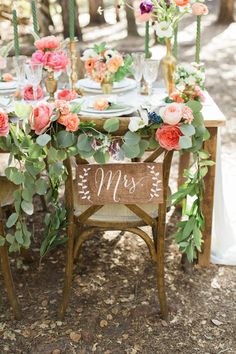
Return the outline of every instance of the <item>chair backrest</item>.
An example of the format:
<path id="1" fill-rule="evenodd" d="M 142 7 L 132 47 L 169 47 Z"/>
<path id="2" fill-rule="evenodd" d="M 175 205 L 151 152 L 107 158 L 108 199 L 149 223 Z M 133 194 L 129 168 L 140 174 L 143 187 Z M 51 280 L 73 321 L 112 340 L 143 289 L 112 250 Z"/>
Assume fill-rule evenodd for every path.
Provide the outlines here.
<path id="1" fill-rule="evenodd" d="M 65 200 L 67 212 L 73 213 L 74 207 L 74 198 L 78 198 L 81 205 L 87 205 L 88 209 L 81 215 L 80 220 L 83 223 L 103 206 L 109 204 L 122 204 L 126 206 L 133 212 L 141 218 L 145 219 L 146 223 L 150 225 L 153 223 L 150 217 L 139 208 L 139 204 L 159 204 L 161 209 L 166 212 L 169 178 L 171 163 L 173 155 L 173 151 L 165 151 L 161 148 L 157 149 L 146 154 L 143 162 L 130 162 L 102 164 L 92 164 L 78 156 L 76 158 L 76 190 L 74 187 L 71 159 L 66 159 L 65 164 L 68 173 L 68 177 L 65 186 Z M 161 163 L 153 162 L 163 154 L 163 159 Z"/>

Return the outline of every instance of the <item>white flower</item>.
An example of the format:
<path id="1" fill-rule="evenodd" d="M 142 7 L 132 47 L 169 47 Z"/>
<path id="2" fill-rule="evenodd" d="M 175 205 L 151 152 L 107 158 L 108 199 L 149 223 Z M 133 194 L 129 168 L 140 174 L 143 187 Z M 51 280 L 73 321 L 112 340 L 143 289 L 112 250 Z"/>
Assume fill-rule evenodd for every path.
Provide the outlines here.
<path id="1" fill-rule="evenodd" d="M 195 84 L 196 82 L 196 78 L 193 76 L 188 76 L 190 77 L 186 78 L 185 83 L 186 81 L 186 84 L 190 85 L 190 86 Z"/>
<path id="2" fill-rule="evenodd" d="M 98 53 L 93 49 L 86 49 L 84 52 L 82 57 L 81 60 L 85 61 L 91 58 L 96 59 L 100 57 Z"/>
<path id="3" fill-rule="evenodd" d="M 129 125 L 128 127 L 131 132 L 135 132 L 140 129 L 147 125 L 148 125 L 148 116 L 143 117 L 139 117 L 135 116 L 137 117 L 131 117 L 130 120 Z"/>
<path id="4" fill-rule="evenodd" d="M 109 49 L 105 51 L 104 56 L 106 59 L 107 60 L 109 60 L 114 57 L 116 53 L 115 52 L 114 50 L 110 49 Z"/>
<path id="5" fill-rule="evenodd" d="M 161 21 L 163 22 L 157 23 L 156 28 L 156 33 L 158 37 L 163 38 L 171 38 L 173 35 L 173 28 L 171 23 L 166 21 Z"/>

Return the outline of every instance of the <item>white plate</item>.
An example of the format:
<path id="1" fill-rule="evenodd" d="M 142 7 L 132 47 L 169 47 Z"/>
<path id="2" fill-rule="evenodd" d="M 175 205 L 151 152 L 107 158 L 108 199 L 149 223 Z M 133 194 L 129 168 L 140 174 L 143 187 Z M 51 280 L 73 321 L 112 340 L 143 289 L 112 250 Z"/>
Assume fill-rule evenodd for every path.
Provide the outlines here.
<path id="1" fill-rule="evenodd" d="M 15 81 L 11 81 L 7 82 L 0 82 L 0 91 L 7 91 L 12 90 L 17 88 L 17 82 Z"/>
<path id="2" fill-rule="evenodd" d="M 91 117 L 96 119 L 97 118 L 110 118 L 116 116 L 114 117 L 119 117 L 131 114 L 136 110 L 136 108 L 132 106 L 130 106 L 126 108 L 128 109 L 116 113 L 112 113 L 108 111 L 102 111 L 94 113 L 89 113 L 85 111 L 81 110 L 79 113 L 80 116 Z"/>
<path id="3" fill-rule="evenodd" d="M 98 94 L 102 93 L 102 91 L 101 87 L 98 83 L 91 81 L 93 80 L 87 79 L 82 79 L 77 82 L 77 86 L 86 92 L 92 93 L 96 93 Z M 120 82 L 114 83 L 114 85 L 112 91 L 114 93 L 119 93 L 131 90 L 135 88 L 136 86 L 136 81 L 132 79 L 126 78 Z M 86 80 L 86 84 L 88 81 L 92 83 L 91 87 L 83 85 L 84 81 L 85 80 Z"/>

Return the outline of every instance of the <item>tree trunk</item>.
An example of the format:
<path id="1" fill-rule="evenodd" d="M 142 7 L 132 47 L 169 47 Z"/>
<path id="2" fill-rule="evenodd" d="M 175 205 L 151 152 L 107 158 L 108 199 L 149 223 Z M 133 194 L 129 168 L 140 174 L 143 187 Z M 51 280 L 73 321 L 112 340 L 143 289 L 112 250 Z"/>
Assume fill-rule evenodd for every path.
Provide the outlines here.
<path id="1" fill-rule="evenodd" d="M 104 24 L 105 22 L 104 13 L 103 11 L 100 15 L 98 12 L 98 8 L 100 7 L 103 9 L 104 9 L 104 5 L 103 0 L 89 0 L 89 8 L 90 20 L 90 24 L 94 25 L 98 24 Z"/>
<path id="2" fill-rule="evenodd" d="M 41 0 L 41 3 L 39 9 L 39 17 L 38 15 L 39 26 L 41 31 L 44 36 L 50 35 L 51 32 L 49 27 L 51 26 L 54 27 L 54 25 L 50 12 L 50 1 L 48 0 Z"/>
<path id="3" fill-rule="evenodd" d="M 130 7 L 126 6 L 126 12 L 127 24 L 127 28 L 128 36 L 138 36 L 137 28 L 135 18 L 134 12 Z M 127 3 L 132 6 L 133 2 L 132 0 L 128 0 Z"/>
<path id="4" fill-rule="evenodd" d="M 221 0 L 220 5 L 220 10 L 218 18 L 218 22 L 224 24 L 229 24 L 233 22 L 234 22 L 234 7 L 235 1 L 233 0 Z"/>
<path id="5" fill-rule="evenodd" d="M 59 2 L 61 6 L 62 10 L 62 14 L 63 30 L 63 34 L 64 38 L 69 38 L 70 33 L 69 32 L 69 5 L 68 0 L 60 0 Z M 79 22 L 79 15 L 78 6 L 76 2 L 75 3 L 75 36 L 80 40 L 82 40 L 82 34 Z"/>

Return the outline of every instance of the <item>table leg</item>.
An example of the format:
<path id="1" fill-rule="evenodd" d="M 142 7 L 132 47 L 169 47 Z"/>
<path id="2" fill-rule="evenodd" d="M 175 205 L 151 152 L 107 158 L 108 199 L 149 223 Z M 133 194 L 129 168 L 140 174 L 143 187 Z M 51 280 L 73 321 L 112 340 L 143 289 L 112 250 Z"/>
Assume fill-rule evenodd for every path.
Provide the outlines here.
<path id="1" fill-rule="evenodd" d="M 205 217 L 205 227 L 203 233 L 203 239 L 204 243 L 202 245 L 202 251 L 198 257 L 198 264 L 203 267 L 209 267 L 210 265 L 211 246 L 212 232 L 212 221 L 213 217 L 214 197 L 215 175 L 216 166 L 209 167 L 208 173 L 205 178 L 205 192 L 204 199 L 202 203 L 202 210 Z M 214 161 L 216 161 L 217 139 L 218 130 L 218 127 L 208 128 L 211 138 L 204 143 L 204 150 L 208 151 L 211 156 L 210 158 Z"/>

